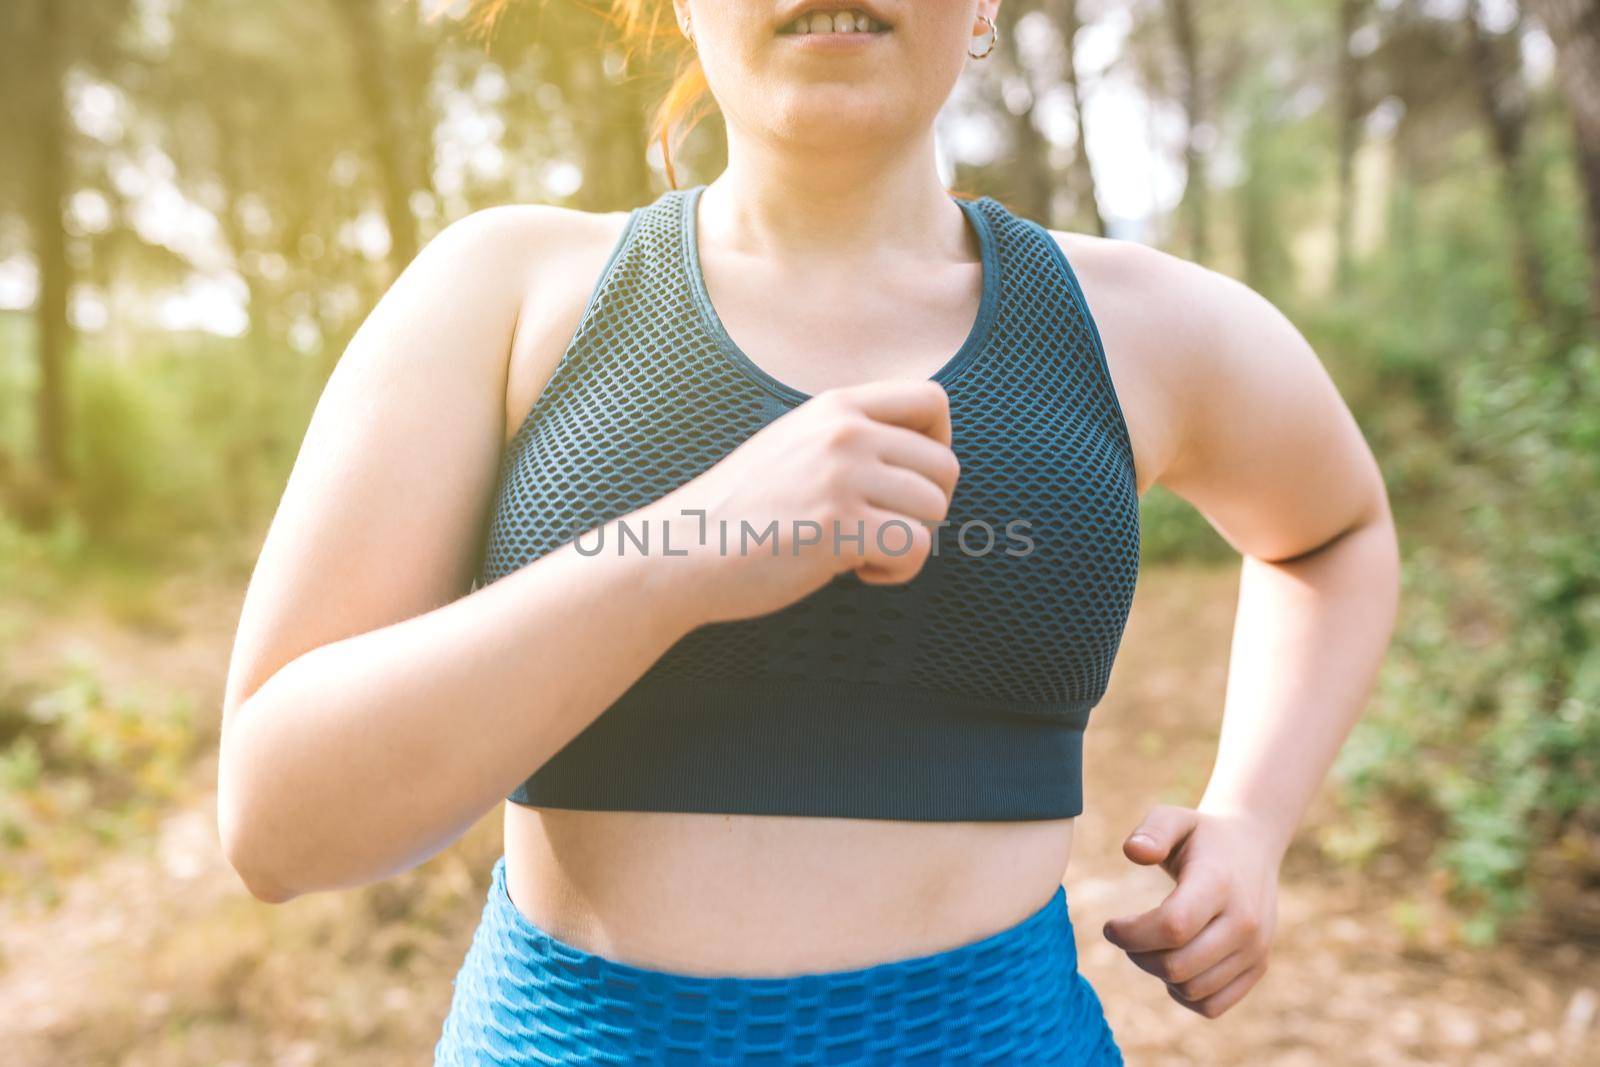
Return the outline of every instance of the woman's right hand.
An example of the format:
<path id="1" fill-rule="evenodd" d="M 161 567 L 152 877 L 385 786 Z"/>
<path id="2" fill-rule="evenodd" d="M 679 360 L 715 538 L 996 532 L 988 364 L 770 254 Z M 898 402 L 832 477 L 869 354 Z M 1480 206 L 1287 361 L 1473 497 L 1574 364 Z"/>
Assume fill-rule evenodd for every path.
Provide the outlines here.
<path id="1" fill-rule="evenodd" d="M 820 393 L 759 430 L 718 463 L 639 513 L 650 520 L 650 551 L 658 553 L 660 526 L 668 525 L 673 555 L 661 557 L 663 567 L 688 564 L 699 568 L 705 598 L 694 613 L 701 622 L 725 621 L 770 613 L 799 600 L 848 569 L 870 584 L 906 583 L 920 571 L 932 549 L 933 533 L 924 523 L 944 522 L 960 468 L 952 450 L 948 396 L 940 384 L 931 380 L 887 380 L 833 389 Z"/>

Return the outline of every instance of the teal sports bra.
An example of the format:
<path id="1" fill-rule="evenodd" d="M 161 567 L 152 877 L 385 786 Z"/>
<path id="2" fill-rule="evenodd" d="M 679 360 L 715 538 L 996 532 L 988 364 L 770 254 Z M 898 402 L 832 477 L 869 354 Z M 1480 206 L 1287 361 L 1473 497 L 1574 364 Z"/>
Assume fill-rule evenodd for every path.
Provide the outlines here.
<path id="1" fill-rule="evenodd" d="M 805 598 L 764 617 L 699 626 L 670 648 L 615 703 L 507 796 L 514 803 L 552 808 L 777 814 L 916 820 L 1059 819 L 1082 811 L 1082 740 L 1091 710 L 1104 694 L 1134 593 L 1139 565 L 1139 502 L 1133 452 L 1097 329 L 1068 258 L 1047 230 L 988 196 L 964 200 L 955 195 L 983 250 L 980 310 L 962 346 L 933 376 L 949 393 L 954 448 L 962 468 L 937 551 L 913 580 L 898 586 L 867 585 L 848 571 Z M 760 428 L 809 398 L 756 366 L 727 335 L 706 293 L 693 223 L 702 185 L 663 193 L 630 214 L 554 373 L 503 453 L 477 581 L 488 585 L 579 535 L 654 501 L 712 466 Z"/>

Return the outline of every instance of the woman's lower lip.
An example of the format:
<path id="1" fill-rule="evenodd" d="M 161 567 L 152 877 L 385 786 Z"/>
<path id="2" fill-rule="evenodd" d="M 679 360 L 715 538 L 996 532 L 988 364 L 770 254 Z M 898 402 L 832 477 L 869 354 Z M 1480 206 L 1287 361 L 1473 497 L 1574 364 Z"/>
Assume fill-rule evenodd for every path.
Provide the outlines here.
<path id="1" fill-rule="evenodd" d="M 868 47 L 872 43 L 888 36 L 892 31 L 887 30 L 878 32 L 840 32 L 797 34 L 778 34 L 780 39 L 806 51 L 821 52 L 852 52 Z"/>

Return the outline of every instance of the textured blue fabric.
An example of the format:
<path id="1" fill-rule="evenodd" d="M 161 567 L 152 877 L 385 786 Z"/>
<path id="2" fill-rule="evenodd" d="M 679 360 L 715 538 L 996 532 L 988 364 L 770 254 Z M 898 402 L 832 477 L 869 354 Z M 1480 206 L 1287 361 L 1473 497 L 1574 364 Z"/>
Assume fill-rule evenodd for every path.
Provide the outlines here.
<path id="1" fill-rule="evenodd" d="M 1139 562 L 1139 505 L 1132 451 L 1098 332 L 1070 263 L 1046 229 L 986 197 L 956 200 L 973 228 L 982 253 L 983 297 L 966 341 L 934 376 L 949 394 L 954 447 L 962 469 L 936 553 L 907 584 L 866 584 L 849 572 L 792 605 L 763 617 L 698 627 L 669 649 L 610 708 L 508 795 L 514 803 L 557 808 L 718 812 L 936 820 L 1005 820 L 1067 817 L 1082 811 L 1082 736 L 1091 709 L 1104 693 L 1133 597 Z M 668 192 L 632 211 L 565 352 L 503 456 L 477 580 L 488 585 L 574 538 L 592 548 L 596 528 L 656 500 L 708 469 L 758 430 L 809 398 L 765 372 L 727 334 L 707 294 L 695 234 L 700 186 Z M 1014 555 L 1013 521 L 1032 549 Z"/>
<path id="2" fill-rule="evenodd" d="M 552 1064 L 772 1064 L 982 1064 L 1114 1067 L 1124 1062 L 1094 989 L 1079 970 L 1064 888 L 1058 890 L 1036 913 L 1009 929 L 943 952 L 854 969 L 771 979 L 683 975 L 622 964 L 555 939 L 518 910 L 506 891 L 503 855 L 497 862 L 479 926 L 455 982 L 452 1002 L 435 1049 L 435 1067 Z"/>

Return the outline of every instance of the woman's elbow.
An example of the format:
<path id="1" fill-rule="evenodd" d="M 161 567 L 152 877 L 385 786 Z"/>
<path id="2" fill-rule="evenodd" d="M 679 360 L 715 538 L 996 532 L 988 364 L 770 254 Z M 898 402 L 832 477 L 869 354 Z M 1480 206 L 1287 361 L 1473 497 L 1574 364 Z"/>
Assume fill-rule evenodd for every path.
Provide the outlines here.
<path id="1" fill-rule="evenodd" d="M 237 773 L 231 771 L 227 744 L 224 740 L 219 759 L 217 798 L 217 821 L 222 854 L 252 896 L 266 903 L 283 903 L 299 895 L 282 876 L 276 861 L 276 850 L 270 847 L 271 834 L 266 825 L 268 821 L 252 802 Z"/>
<path id="2" fill-rule="evenodd" d="M 284 903 L 299 894 L 289 888 L 274 869 L 268 851 L 258 843 L 261 835 L 242 805 L 229 799 L 226 790 L 218 790 L 218 829 L 223 856 L 253 897 L 266 903 Z"/>

